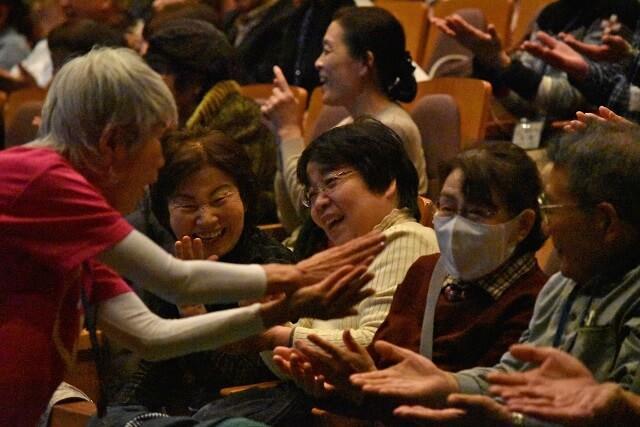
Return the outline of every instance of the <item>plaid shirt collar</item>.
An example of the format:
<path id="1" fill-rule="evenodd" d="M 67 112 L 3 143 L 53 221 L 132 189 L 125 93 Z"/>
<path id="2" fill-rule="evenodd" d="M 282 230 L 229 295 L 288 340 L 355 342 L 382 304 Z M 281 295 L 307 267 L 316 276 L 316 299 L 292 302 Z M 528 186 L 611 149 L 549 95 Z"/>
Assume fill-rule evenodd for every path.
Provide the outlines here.
<path id="1" fill-rule="evenodd" d="M 533 253 L 526 253 L 509 261 L 495 272 L 491 274 L 474 281 L 463 282 L 448 275 L 443 284 L 443 288 L 449 285 L 454 284 L 460 287 L 475 286 L 482 288 L 495 300 L 499 299 L 502 294 L 521 277 L 532 270 L 536 266 L 536 261 Z"/>

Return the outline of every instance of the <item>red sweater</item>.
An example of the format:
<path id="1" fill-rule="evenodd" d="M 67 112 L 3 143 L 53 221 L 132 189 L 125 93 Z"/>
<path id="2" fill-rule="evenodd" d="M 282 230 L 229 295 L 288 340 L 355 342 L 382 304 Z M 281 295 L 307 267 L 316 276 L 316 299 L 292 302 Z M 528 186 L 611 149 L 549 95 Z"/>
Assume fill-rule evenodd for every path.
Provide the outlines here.
<path id="1" fill-rule="evenodd" d="M 498 362 L 502 354 L 507 351 L 510 345 L 517 342 L 523 331 L 527 328 L 538 293 L 548 278 L 537 266 L 513 283 L 496 301 L 482 288 L 472 286 L 465 300 L 452 302 L 447 300 L 441 292 L 436 306 L 434 330 L 433 361 L 439 367 L 448 371 L 456 371 L 477 366 L 491 366 Z M 368 348 L 379 368 L 388 367 L 387 363 L 379 358 L 373 349 L 373 342 L 382 339 L 417 352 L 419 351 L 422 322 L 430 279 L 439 254 L 420 257 L 410 268 L 404 280 L 397 288 L 388 316 L 379 328 Z"/>

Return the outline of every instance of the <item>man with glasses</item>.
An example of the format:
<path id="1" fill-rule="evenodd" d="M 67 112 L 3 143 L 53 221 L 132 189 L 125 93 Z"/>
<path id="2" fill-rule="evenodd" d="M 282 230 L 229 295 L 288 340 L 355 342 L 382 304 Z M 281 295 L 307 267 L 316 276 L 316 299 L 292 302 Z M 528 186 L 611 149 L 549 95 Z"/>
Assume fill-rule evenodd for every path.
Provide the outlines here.
<path id="1" fill-rule="evenodd" d="M 612 381 L 634 392 L 640 392 L 634 379 L 640 363 L 640 177 L 640 133 L 637 128 L 608 124 L 594 124 L 583 131 L 566 137 L 550 147 L 549 154 L 552 166 L 545 183 L 545 202 L 540 208 L 545 214 L 547 230 L 558 252 L 561 272 L 551 277 L 539 295 L 531 322 L 519 341 L 536 346 L 552 346 L 571 354 L 581 360 L 597 381 Z M 468 421 L 476 426 L 481 418 L 489 425 L 528 425 L 528 419 L 488 397 L 489 387 L 486 376 L 496 372 L 525 371 L 533 366 L 515 358 L 510 352 L 505 353 L 499 364 L 489 368 L 480 367 L 454 373 L 441 371 L 430 360 L 382 341 L 375 347 L 383 356 L 396 364 L 387 370 L 352 376 L 352 381 L 366 392 L 394 397 L 401 403 L 410 403 L 417 406 L 400 406 L 394 413 L 402 417 L 446 423 Z"/>

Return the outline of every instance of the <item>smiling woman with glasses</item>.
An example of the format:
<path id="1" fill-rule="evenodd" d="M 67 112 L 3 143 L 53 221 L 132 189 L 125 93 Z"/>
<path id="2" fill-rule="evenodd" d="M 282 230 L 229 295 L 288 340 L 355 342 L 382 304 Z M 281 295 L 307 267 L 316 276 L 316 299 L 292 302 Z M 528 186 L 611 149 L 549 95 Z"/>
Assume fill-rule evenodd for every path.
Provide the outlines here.
<path id="1" fill-rule="evenodd" d="M 405 151 L 397 134 L 377 120 L 364 117 L 346 125 L 329 130 L 310 143 L 301 155 L 297 167 L 297 176 L 305 191 L 305 204 L 309 206 L 310 214 L 298 237 L 294 253 L 303 258 L 328 247 L 342 244 L 375 230 L 382 232 L 386 237 L 385 249 L 368 269 L 375 276 L 367 286 L 370 295 L 354 308 L 358 311 L 349 317 L 325 321 L 304 316 L 296 322 L 272 328 L 252 344 L 268 351 L 277 346 L 292 346 L 297 341 L 306 341 L 309 335 L 314 334 L 345 349 L 342 337 L 344 331 L 349 330 L 355 342 L 363 346 L 368 345 L 387 315 L 396 288 L 414 261 L 422 256 L 436 253 L 438 249 L 434 231 L 418 223 L 418 178 L 415 168 Z M 272 425 L 298 425 L 299 421 L 269 418 L 273 412 L 260 410 L 247 412 L 247 408 L 288 407 L 281 412 L 288 412 L 301 405 L 288 403 L 288 399 L 306 399 L 303 392 L 289 382 L 274 389 L 260 391 L 259 403 L 253 405 L 243 401 L 238 395 L 211 405 L 205 412 L 213 415 L 222 409 L 226 413 L 243 413 L 250 418 Z M 264 352 L 263 358 L 276 372 L 280 372 L 272 365 L 271 352 Z M 247 400 L 256 399 L 256 392 L 250 391 L 245 395 Z"/>
<path id="2" fill-rule="evenodd" d="M 534 251 L 543 241 L 538 214 L 537 199 L 541 186 L 536 166 L 523 150 L 511 143 L 485 143 L 461 153 L 442 167 L 444 182 L 434 222 L 441 253 L 420 257 L 411 267 L 395 292 L 389 314 L 366 349 L 359 347 L 346 332 L 342 348 L 327 340 L 311 337 L 313 347 L 303 343 L 292 349 L 278 348 L 274 358 L 279 367 L 289 373 L 314 396 L 320 395 L 333 403 L 328 407 L 346 409 L 351 417 L 358 415 L 367 419 L 388 419 L 395 402 L 378 399 L 369 401 L 351 382 L 352 375 L 385 368 L 397 358 L 418 351 L 442 369 L 454 371 L 479 366 L 493 366 L 510 345 L 516 342 L 529 323 L 536 297 L 547 278 L 534 261 Z M 398 346 L 395 354 L 376 352 L 381 347 L 372 345 L 381 339 Z M 317 197 L 316 204 L 336 196 L 330 194 Z M 395 386 L 402 390 L 413 388 L 409 386 Z M 333 386 L 327 389 L 325 381 Z"/>
<path id="3" fill-rule="evenodd" d="M 293 259 L 292 253 L 279 243 L 259 230 L 255 224 L 255 205 L 257 197 L 255 177 L 251 171 L 250 162 L 241 145 L 234 142 L 220 132 L 203 130 L 173 132 L 164 140 L 165 166 L 159 171 L 158 180 L 151 190 L 152 208 L 157 218 L 170 234 L 163 246 L 181 258 L 209 258 L 215 255 L 220 261 L 243 264 L 264 263 L 290 263 Z M 189 408 L 198 408 L 208 401 L 208 397 L 219 388 L 274 379 L 255 351 L 235 355 L 213 350 L 160 362 L 141 361 L 134 375 L 127 379 L 118 397 L 118 403 L 143 405 L 150 410 L 165 408 L 172 413 L 187 413 Z M 237 307 L 238 303 L 178 306 L 146 291 L 142 295 L 144 301 L 153 312 L 165 318 L 179 318 Z"/>

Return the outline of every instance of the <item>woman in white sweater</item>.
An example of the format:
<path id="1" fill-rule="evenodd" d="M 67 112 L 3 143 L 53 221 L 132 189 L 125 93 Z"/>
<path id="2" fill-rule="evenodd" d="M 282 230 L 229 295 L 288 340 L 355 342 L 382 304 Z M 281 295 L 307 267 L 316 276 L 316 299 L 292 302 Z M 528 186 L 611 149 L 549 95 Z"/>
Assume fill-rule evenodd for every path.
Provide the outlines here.
<path id="1" fill-rule="evenodd" d="M 339 11 L 325 33 L 322 52 L 315 64 L 320 76 L 323 92 L 323 104 L 345 107 L 350 115 L 339 124 L 345 124 L 360 116 L 372 116 L 394 130 L 400 137 L 407 153 L 418 173 L 420 194 L 426 193 L 427 181 L 425 161 L 419 131 L 410 116 L 398 103 L 412 101 L 417 93 L 411 58 L 405 47 L 405 36 L 401 24 L 386 10 L 375 7 L 349 7 Z M 280 218 L 286 227 L 292 229 L 299 225 L 302 211 L 302 191 L 295 175 L 297 160 L 304 147 L 302 132 L 296 117 L 296 101 L 280 69 L 274 66 L 275 88 L 272 95 L 263 106 L 263 112 L 274 124 L 280 140 L 280 163 L 275 185 Z"/>

